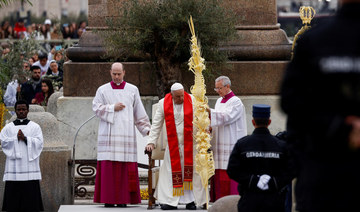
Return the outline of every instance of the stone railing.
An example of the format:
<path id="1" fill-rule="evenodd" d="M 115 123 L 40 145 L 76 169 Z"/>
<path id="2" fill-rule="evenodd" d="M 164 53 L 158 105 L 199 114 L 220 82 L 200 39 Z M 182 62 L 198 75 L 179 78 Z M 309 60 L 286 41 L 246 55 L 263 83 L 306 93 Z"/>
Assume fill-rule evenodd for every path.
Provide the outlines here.
<path id="1" fill-rule="evenodd" d="M 49 40 L 34 40 L 36 41 L 40 44 L 46 44 L 61 45 L 63 49 L 66 49 L 70 47 L 74 46 L 79 43 L 79 39 L 53 39 Z M 0 39 L 0 44 L 5 43 L 14 43 L 19 41 L 19 39 Z M 50 50 L 44 49 L 41 50 L 49 51 Z"/>
<path id="2" fill-rule="evenodd" d="M 36 40 L 37 42 L 42 43 L 49 43 L 62 44 L 66 45 L 71 46 L 78 43 L 79 41 L 79 39 L 51 39 L 49 40 Z M 11 42 L 11 43 L 19 41 L 19 39 L 0 39 L 0 43 L 7 42 Z"/>

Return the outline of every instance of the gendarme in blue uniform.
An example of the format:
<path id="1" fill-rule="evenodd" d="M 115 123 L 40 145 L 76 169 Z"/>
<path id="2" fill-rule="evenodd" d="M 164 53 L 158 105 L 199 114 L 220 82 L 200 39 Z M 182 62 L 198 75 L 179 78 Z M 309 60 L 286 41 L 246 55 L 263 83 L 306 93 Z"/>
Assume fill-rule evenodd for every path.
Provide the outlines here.
<path id="1" fill-rule="evenodd" d="M 292 179 L 289 173 L 288 153 L 285 142 L 271 135 L 267 127 L 259 127 L 254 130 L 253 134 L 238 140 L 231 154 L 227 171 L 230 178 L 238 182 L 239 184 L 238 190 L 241 197 L 238 206 L 238 211 L 245 212 L 250 211 L 263 212 L 280 212 L 284 211 L 285 198 L 286 190 L 286 186 Z M 270 176 L 267 190 L 262 190 L 257 186 L 260 176 L 265 174 Z"/>

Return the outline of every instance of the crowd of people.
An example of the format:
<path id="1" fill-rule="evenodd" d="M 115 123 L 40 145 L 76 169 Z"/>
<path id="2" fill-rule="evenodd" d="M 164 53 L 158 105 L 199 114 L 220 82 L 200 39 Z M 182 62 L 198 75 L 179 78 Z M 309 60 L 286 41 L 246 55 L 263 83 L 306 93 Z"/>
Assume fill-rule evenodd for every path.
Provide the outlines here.
<path id="1" fill-rule="evenodd" d="M 62 66 L 64 62 L 63 51 L 55 51 L 54 47 L 51 52 L 47 53 L 43 52 L 35 53 L 34 56 L 23 62 L 23 68 L 25 75 L 12 80 L 7 86 L 3 99 L 6 106 L 14 106 L 17 100 L 25 100 L 29 104 L 37 104 L 43 106 L 47 106 L 48 101 L 50 97 L 55 91 L 59 91 L 62 87 L 63 77 L 63 73 Z M 27 74 L 30 77 L 26 77 Z"/>
<path id="2" fill-rule="evenodd" d="M 28 104 L 38 104 L 43 106 L 47 106 L 47 102 L 52 93 L 61 89 L 63 80 L 63 63 L 67 60 L 64 54 L 64 48 L 61 44 L 45 42 L 40 44 L 43 48 L 39 49 L 33 53 L 30 58 L 24 58 L 23 64 L 23 71 L 25 74 L 20 75 L 13 79 L 7 86 L 3 99 L 6 106 L 14 106 L 16 101 L 24 98 Z M 34 23 L 26 25 L 24 19 L 20 18 L 12 27 L 8 21 L 4 21 L 1 23 L 0 34 L 0 39 L 22 39 L 31 37 L 31 39 L 39 40 L 68 39 L 74 39 L 79 38 L 86 28 L 86 21 L 81 21 L 78 26 L 75 22 L 69 24 L 65 24 L 60 28 L 55 24 L 52 23 L 50 19 L 46 19 L 43 24 L 36 24 Z M 6 56 L 12 49 L 8 42 L 1 42 L 1 59 L 6 61 Z"/>
<path id="3" fill-rule="evenodd" d="M 2 21 L 0 31 L 0 39 L 19 39 L 26 38 L 32 35 L 38 40 L 45 40 L 68 39 L 79 39 L 85 30 L 87 23 L 86 21 L 82 21 L 78 24 L 74 22 L 69 23 L 65 23 L 61 25 L 52 23 L 51 19 L 47 19 L 42 23 L 25 23 L 24 19 L 20 18 L 14 25 L 11 25 L 9 21 Z"/>
<path id="4" fill-rule="evenodd" d="M 43 146 L 43 138 L 41 127 L 37 124 L 27 119 L 27 115 L 29 111 L 29 104 L 35 104 L 43 106 L 47 106 L 50 97 L 55 91 L 59 91 L 62 87 L 63 77 L 63 63 L 67 60 L 64 54 L 64 48 L 60 45 L 45 42 L 49 49 L 45 47 L 32 52 L 30 57 L 24 57 L 25 54 L 18 55 L 21 59 L 22 71 L 14 75 L 11 82 L 8 83 L 3 99 L 6 106 L 13 106 L 17 117 L 15 121 L 8 124 L 1 130 L 0 135 L 1 147 L 6 156 L 6 167 L 4 173 L 5 188 L 4 190 L 2 211 L 44 211 L 40 187 L 41 174 L 39 162 L 41 153 Z M 0 39 L 6 38 L 13 39 L 25 39 L 31 35 L 31 39 L 43 40 L 47 39 L 78 38 L 79 33 L 71 33 L 67 32 L 65 37 L 60 33 L 55 25 L 51 25 L 51 21 L 48 18 L 43 25 L 32 24 L 26 27 L 21 19 L 16 23 L 14 28 L 6 21 L 2 23 L 0 31 Z M 6 42 L 2 42 L 1 60 L 6 62 L 12 50 L 13 46 Z M 82 25 L 85 31 L 86 23 Z"/>

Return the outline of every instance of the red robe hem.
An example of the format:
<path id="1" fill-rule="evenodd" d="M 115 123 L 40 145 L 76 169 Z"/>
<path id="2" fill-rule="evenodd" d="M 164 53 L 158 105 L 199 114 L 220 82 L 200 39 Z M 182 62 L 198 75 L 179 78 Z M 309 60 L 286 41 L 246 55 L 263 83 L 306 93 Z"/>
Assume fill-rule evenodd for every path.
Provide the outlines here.
<path id="1" fill-rule="evenodd" d="M 211 180 L 210 197 L 210 202 L 214 202 L 219 199 L 225 196 L 232 195 L 239 195 L 237 188 L 238 184 L 236 181 L 230 179 L 225 170 L 220 169 L 216 169 L 215 171 L 215 175 L 213 176 Z"/>
<path id="2" fill-rule="evenodd" d="M 107 161 L 97 161 L 97 171 L 95 184 L 94 201 L 96 203 L 121 204 L 136 204 L 141 203 L 140 191 L 139 182 L 138 171 L 138 167 L 136 162 L 129 162 Z"/>

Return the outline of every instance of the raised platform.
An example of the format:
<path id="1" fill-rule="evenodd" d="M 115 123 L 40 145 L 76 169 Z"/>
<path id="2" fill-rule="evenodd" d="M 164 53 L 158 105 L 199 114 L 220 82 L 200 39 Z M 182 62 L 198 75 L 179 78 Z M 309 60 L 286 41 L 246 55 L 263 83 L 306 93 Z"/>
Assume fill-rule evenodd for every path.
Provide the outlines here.
<path id="1" fill-rule="evenodd" d="M 116 211 L 123 211 L 142 212 L 147 211 L 147 201 L 143 200 L 141 204 L 135 205 L 128 205 L 128 207 L 124 208 L 115 207 L 113 208 L 105 208 L 103 204 L 91 204 L 91 203 L 84 205 L 85 204 L 73 205 L 61 205 L 58 212 L 75 212 L 73 211 L 80 212 L 100 212 L 105 211 L 103 212 Z M 185 205 L 179 205 L 177 210 L 175 211 L 190 211 L 185 209 Z M 158 205 L 157 207 L 148 211 L 162 211 Z M 198 208 L 197 211 L 207 211 L 202 209 Z"/>

